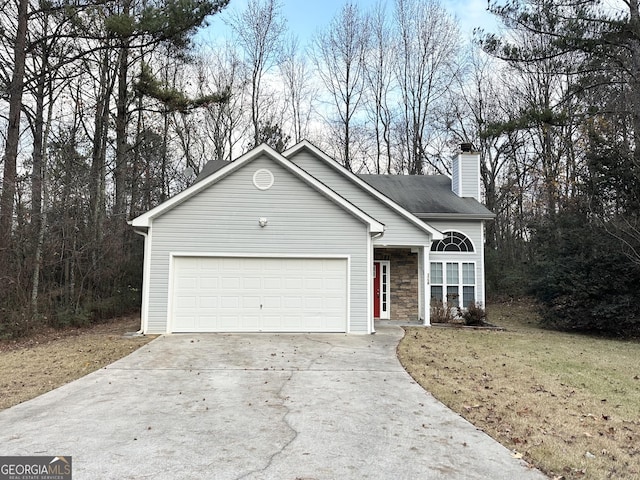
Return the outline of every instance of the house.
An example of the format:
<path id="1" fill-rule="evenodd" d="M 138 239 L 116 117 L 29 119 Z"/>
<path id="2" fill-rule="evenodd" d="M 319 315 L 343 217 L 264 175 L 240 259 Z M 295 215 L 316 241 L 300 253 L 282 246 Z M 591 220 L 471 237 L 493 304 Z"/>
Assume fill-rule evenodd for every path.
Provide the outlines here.
<path id="1" fill-rule="evenodd" d="M 483 224 L 494 217 L 480 202 L 479 155 L 463 151 L 453 159 L 453 178 L 438 176 L 355 175 L 306 140 L 280 154 L 263 144 L 232 162 L 209 162 L 191 187 L 128 223 L 145 238 L 141 331 L 148 333 L 197 332 L 325 332 L 374 333 L 374 319 L 430 322 L 430 299 L 438 299 L 452 305 L 467 305 L 471 302 L 484 303 Z"/>

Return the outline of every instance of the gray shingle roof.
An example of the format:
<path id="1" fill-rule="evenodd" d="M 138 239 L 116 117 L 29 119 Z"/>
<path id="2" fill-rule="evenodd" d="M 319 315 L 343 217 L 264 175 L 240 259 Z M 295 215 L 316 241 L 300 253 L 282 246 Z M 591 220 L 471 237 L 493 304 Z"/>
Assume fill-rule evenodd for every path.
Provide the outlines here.
<path id="1" fill-rule="evenodd" d="M 204 166 L 196 178 L 194 182 L 198 182 L 211 175 L 227 165 L 232 162 L 220 160 L 209 160 Z"/>
<path id="2" fill-rule="evenodd" d="M 444 175 L 385 175 L 361 174 L 359 177 L 380 192 L 394 201 L 413 214 L 420 218 L 429 218 L 450 217 L 484 219 L 492 219 L 495 215 L 479 202 L 473 198 L 462 198 L 453 193 L 451 189 L 451 179 Z"/>
<path id="3" fill-rule="evenodd" d="M 433 218 L 448 217 L 480 219 L 493 219 L 495 215 L 479 202 L 472 198 L 460 198 L 451 191 L 451 179 L 444 175 L 388 175 L 362 174 L 359 177 L 381 193 L 389 198 L 419 218 Z M 207 162 L 197 177 L 196 182 L 200 181 L 219 170 L 230 163 L 226 161 L 213 160 Z"/>

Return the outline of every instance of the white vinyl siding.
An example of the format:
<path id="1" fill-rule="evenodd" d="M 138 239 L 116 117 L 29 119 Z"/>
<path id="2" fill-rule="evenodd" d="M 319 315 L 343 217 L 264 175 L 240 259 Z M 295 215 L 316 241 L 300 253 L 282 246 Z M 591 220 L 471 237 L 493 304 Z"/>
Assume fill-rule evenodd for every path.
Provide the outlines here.
<path id="1" fill-rule="evenodd" d="M 459 156 L 454 158 L 452 162 L 452 190 L 457 196 L 461 197 L 463 196 L 461 193 L 460 176 L 461 172 L 460 171 L 460 160 Z"/>
<path id="2" fill-rule="evenodd" d="M 452 166 L 452 189 L 454 193 L 460 197 L 471 197 L 480 200 L 480 168 L 479 155 L 474 153 L 462 153 L 453 159 Z"/>
<path id="3" fill-rule="evenodd" d="M 290 158 L 291 161 L 315 177 L 319 179 L 326 185 L 374 218 L 385 225 L 385 232 L 383 236 L 374 240 L 374 245 L 424 245 L 430 241 L 430 235 L 370 194 L 331 167 L 316 158 L 310 152 L 302 151 Z"/>
<path id="4" fill-rule="evenodd" d="M 368 226 L 268 157 L 259 157 L 153 221 L 152 234 L 148 321 L 148 333 L 162 333 L 167 331 L 170 255 L 181 252 L 209 254 L 248 254 L 316 256 L 346 256 L 351 260 L 349 273 L 350 291 L 348 312 L 351 332 L 367 333 L 368 291 L 370 287 L 367 279 L 369 238 Z M 261 191 L 253 185 L 253 174 L 261 168 L 270 170 L 274 176 L 273 187 Z M 268 223 L 263 229 L 259 224 L 260 217 L 266 219 Z"/>

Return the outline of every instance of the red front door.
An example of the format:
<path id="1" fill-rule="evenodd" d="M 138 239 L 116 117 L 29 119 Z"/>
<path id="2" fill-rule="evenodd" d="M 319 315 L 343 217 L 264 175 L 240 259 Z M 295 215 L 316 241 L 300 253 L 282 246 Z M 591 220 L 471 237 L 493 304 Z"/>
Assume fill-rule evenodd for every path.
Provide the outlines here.
<path id="1" fill-rule="evenodd" d="M 380 281 L 381 277 L 380 272 L 380 262 L 374 262 L 373 290 L 374 318 L 380 318 Z"/>

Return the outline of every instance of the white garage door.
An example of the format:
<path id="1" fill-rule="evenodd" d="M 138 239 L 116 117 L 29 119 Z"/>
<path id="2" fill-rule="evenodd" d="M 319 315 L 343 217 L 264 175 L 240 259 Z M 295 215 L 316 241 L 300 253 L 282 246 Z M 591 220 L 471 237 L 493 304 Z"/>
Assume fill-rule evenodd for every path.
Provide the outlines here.
<path id="1" fill-rule="evenodd" d="M 345 332 L 347 320 L 347 259 L 199 257 L 176 257 L 174 261 L 171 330 L 175 332 Z"/>

